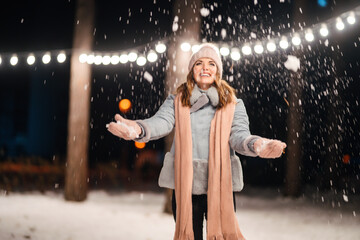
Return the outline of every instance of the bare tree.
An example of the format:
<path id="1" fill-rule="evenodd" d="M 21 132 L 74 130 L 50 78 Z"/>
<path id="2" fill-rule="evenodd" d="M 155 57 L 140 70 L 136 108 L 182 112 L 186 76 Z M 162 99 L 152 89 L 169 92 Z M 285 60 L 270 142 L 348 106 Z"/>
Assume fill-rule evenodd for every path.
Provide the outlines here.
<path id="1" fill-rule="evenodd" d="M 88 52 L 92 50 L 93 40 L 93 30 L 94 12 L 95 4 L 94 0 L 77 0 L 77 4 L 75 20 L 73 44 L 73 50 L 71 59 L 69 105 L 68 128 L 67 159 L 65 181 L 65 199 L 73 201 L 82 201 L 86 199 L 87 193 L 88 163 L 89 124 L 90 101 L 91 79 L 91 67 L 90 65 L 79 62 L 79 55 L 83 52 Z"/>
<path id="2" fill-rule="evenodd" d="M 188 62 L 190 59 L 192 53 L 191 51 L 187 52 L 182 51 L 180 47 L 183 42 L 194 43 L 199 43 L 201 22 L 200 7 L 201 9 L 202 0 L 189 0 L 191 1 L 176 0 L 173 6 L 173 14 L 174 18 L 173 27 L 174 33 L 170 41 L 167 53 L 168 59 L 166 77 L 166 94 L 173 93 L 180 84 L 186 81 Z M 168 190 L 166 194 L 166 200 L 164 210 L 166 212 L 171 213 L 171 203 L 172 191 Z M 174 132 L 165 138 L 165 150 L 168 151 L 171 146 L 174 134 Z"/>

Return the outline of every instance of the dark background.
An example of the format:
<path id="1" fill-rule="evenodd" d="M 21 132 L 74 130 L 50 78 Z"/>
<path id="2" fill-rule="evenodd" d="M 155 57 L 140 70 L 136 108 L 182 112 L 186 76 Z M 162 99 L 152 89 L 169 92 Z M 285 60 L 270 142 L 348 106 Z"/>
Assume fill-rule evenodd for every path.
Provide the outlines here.
<path id="1" fill-rule="evenodd" d="M 359 18 L 354 26 L 347 26 L 341 33 L 330 29 L 328 46 L 316 39 L 308 48 L 306 43 L 299 49 L 278 50 L 274 53 L 243 57 L 235 64 L 228 58 L 224 58 L 224 77 L 237 91 L 238 97 L 243 99 L 247 108 L 252 133 L 266 137 L 286 141 L 287 133 L 286 121 L 288 109 L 285 99 L 289 96 L 289 80 L 294 74 L 283 66 L 288 56 L 296 53 L 301 63 L 301 79 L 299 83 L 303 90 L 301 113 L 304 119 L 301 136 L 303 153 L 301 171 L 303 184 L 317 187 L 324 173 L 329 145 L 327 138 L 334 128 L 338 129 L 335 155 L 338 159 L 336 171 L 338 183 L 334 187 L 354 194 L 358 193 L 360 168 L 359 101 L 359 57 Z M 26 64 L 26 56 L 32 52 L 40 56 L 44 51 L 69 50 L 72 46 L 75 6 L 75 1 L 24 1 L 14 0 L 0 10 L 0 53 L 3 61 L 0 67 L 0 162 L 16 162 L 20 159 L 39 157 L 51 163 L 56 159 L 64 166 L 66 154 L 70 55 L 62 65 L 53 60 L 49 65 L 42 64 L 39 57 L 33 67 Z M 167 54 L 162 54 L 156 63 L 148 63 L 143 67 L 128 63 L 114 66 L 93 65 L 91 100 L 89 163 L 90 169 L 99 169 L 99 164 L 109 164 L 111 169 L 126 169 L 131 173 L 140 154 L 147 150 L 156 152 L 160 165 L 164 154 L 164 140 L 159 140 L 148 143 L 144 151 L 136 149 L 133 143 L 118 139 L 108 133 L 105 126 L 119 110 L 118 103 L 120 99 L 129 98 L 134 106 L 124 117 L 131 119 L 140 119 L 152 116 L 164 101 Z M 135 48 L 143 49 L 152 47 L 155 41 L 167 39 L 172 33 L 173 11 L 173 1 L 96 1 L 94 37 L 94 51 L 128 51 Z M 228 1 L 204 1 L 202 6 L 211 9 L 209 16 L 202 18 L 201 39 L 205 41 L 226 42 L 235 47 L 246 41 L 264 40 L 271 34 L 286 34 L 299 27 L 294 17 L 299 9 L 294 1 L 257 1 Z M 284 181 L 286 155 L 276 160 L 242 157 L 246 183 L 261 186 L 281 186 Z M 307 27 L 334 17 L 357 6 L 359 1 L 328 1 L 326 6 L 322 7 L 315 1 L 301 1 L 303 20 Z M 15 67 L 9 64 L 8 59 L 15 52 L 19 57 L 19 62 Z M 89 181 L 95 185 L 106 181 L 94 173 Z M 145 71 L 153 76 L 153 82 L 149 83 L 142 77 Z M 344 164 L 342 160 L 345 153 L 351 157 L 350 164 Z M 223 28 L 227 33 L 224 38 L 221 33 Z M 156 182 L 157 177 L 151 179 Z"/>

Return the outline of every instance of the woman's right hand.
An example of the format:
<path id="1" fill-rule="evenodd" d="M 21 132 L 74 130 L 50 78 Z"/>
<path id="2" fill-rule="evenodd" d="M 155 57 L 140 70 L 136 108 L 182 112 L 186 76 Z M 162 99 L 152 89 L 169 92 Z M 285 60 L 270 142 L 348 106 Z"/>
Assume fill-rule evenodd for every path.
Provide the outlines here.
<path id="1" fill-rule="evenodd" d="M 112 133 L 113 135 L 117 136 L 126 140 L 133 140 L 137 138 L 138 138 L 142 131 L 140 126 L 134 121 L 125 119 L 118 114 L 116 114 L 115 117 L 116 122 L 112 122 L 107 125 L 107 127 L 108 131 Z"/>

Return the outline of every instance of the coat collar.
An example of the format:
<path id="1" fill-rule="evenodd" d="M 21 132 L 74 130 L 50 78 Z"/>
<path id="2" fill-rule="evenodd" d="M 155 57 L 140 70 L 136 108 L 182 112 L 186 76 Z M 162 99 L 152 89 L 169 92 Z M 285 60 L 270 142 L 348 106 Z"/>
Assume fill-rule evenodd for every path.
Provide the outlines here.
<path id="1" fill-rule="evenodd" d="M 195 86 L 193 90 L 190 98 L 190 102 L 192 106 L 190 112 L 194 112 L 201 108 L 202 107 L 210 101 L 210 102 L 213 107 L 217 107 L 219 100 L 218 92 L 214 86 L 211 86 L 208 90 L 204 90 L 200 89 L 195 83 Z"/>

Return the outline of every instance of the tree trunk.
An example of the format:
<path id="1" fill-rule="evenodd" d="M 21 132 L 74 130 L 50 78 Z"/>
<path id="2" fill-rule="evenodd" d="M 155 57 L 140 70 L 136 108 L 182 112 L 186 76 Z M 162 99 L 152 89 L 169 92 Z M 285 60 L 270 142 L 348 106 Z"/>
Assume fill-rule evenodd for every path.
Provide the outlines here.
<path id="1" fill-rule="evenodd" d="M 173 7 L 174 25 L 178 27 L 170 41 L 167 53 L 168 58 L 166 78 L 166 95 L 173 93 L 180 84 L 186 81 L 186 77 L 188 73 L 188 65 L 192 52 L 193 51 L 186 52 L 182 51 L 180 47 L 183 42 L 187 42 L 193 44 L 198 44 L 199 42 L 201 26 L 201 17 L 200 12 L 202 0 L 188 0 L 190 1 L 176 0 Z M 172 190 L 168 190 L 166 194 L 166 200 L 163 212 L 172 213 L 171 204 Z M 174 131 L 165 138 L 165 150 L 169 152 L 174 136 Z"/>
<path id="2" fill-rule="evenodd" d="M 65 181 L 65 199 L 73 201 L 81 201 L 85 200 L 87 195 L 88 163 L 89 122 L 90 102 L 91 76 L 91 66 L 85 63 L 79 63 L 79 55 L 83 52 L 88 52 L 92 50 L 93 38 L 94 4 L 94 0 L 78 0 L 77 5 L 74 31 L 73 48 L 71 59 L 69 105 L 68 128 L 67 159 Z"/>

